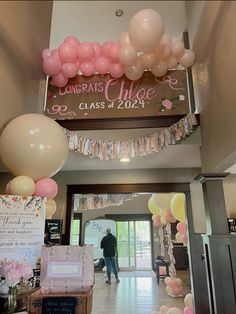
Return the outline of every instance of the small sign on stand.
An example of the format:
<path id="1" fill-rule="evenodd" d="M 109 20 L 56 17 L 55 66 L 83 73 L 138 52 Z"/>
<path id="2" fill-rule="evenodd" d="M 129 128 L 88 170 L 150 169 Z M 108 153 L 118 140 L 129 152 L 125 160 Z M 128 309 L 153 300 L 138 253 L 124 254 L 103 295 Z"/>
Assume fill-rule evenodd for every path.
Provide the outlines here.
<path id="1" fill-rule="evenodd" d="M 45 222 L 45 237 L 44 241 L 45 245 L 59 245 L 61 244 L 62 236 L 62 219 L 46 219 Z"/>
<path id="2" fill-rule="evenodd" d="M 47 297 L 42 299 L 42 313 L 47 314 L 55 314 L 53 313 L 62 314 L 75 314 L 75 310 L 76 302 L 77 302 L 75 297 L 67 297 L 62 296 L 58 297 Z"/>

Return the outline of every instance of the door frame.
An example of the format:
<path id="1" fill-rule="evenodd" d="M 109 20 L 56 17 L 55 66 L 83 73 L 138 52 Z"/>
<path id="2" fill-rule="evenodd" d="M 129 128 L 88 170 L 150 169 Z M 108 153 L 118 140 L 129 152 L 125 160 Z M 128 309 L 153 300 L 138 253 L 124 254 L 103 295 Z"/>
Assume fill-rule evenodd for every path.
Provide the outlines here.
<path id="1" fill-rule="evenodd" d="M 193 221 L 191 204 L 190 191 L 190 183 L 139 183 L 129 184 L 123 183 L 125 184 L 96 184 L 76 185 L 78 184 L 67 185 L 67 195 L 66 214 L 65 229 L 65 233 L 63 237 L 63 245 L 70 245 L 71 224 L 73 217 L 73 204 L 74 194 L 118 194 L 143 193 L 147 192 L 154 193 L 184 193 L 186 197 L 186 214 L 188 222 L 188 229 L 190 234 L 194 233 Z M 146 215 L 146 219 L 151 220 L 151 214 L 139 214 L 135 215 L 135 220 L 142 218 Z M 129 215 L 120 215 L 120 220 L 122 216 L 133 218 L 133 214 Z M 119 215 L 106 215 L 106 218 L 115 219 L 112 217 Z M 154 248 L 154 244 L 152 240 L 151 247 L 152 254 L 153 254 Z M 154 256 L 152 256 L 152 267 L 154 270 Z M 150 224 L 151 228 L 151 233 L 153 233 L 152 223 Z M 80 237 L 79 244 L 82 245 L 81 236 Z M 81 227 L 83 222 L 83 220 L 81 216 Z"/>
<path id="2" fill-rule="evenodd" d="M 152 218 L 152 214 L 107 214 L 106 213 L 105 218 L 113 220 L 117 222 L 120 221 L 134 221 L 134 223 L 137 221 L 148 221 L 150 225 L 150 240 L 151 258 L 151 265 L 153 270 L 154 268 L 154 244 L 153 237 L 151 236 L 153 233 L 153 227 Z"/>

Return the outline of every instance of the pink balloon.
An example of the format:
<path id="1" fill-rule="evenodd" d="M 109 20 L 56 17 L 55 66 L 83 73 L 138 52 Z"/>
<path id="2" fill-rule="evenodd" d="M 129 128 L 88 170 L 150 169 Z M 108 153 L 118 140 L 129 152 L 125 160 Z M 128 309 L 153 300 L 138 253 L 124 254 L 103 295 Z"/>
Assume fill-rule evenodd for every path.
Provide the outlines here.
<path id="1" fill-rule="evenodd" d="M 103 55 L 108 58 L 109 58 L 109 54 L 110 48 L 115 44 L 111 41 L 106 41 L 103 45 L 102 47 Z"/>
<path id="2" fill-rule="evenodd" d="M 111 76 L 111 77 L 115 78 L 119 78 L 123 76 L 124 74 L 124 67 L 119 63 L 112 63 L 111 65 L 110 63 L 109 72 Z"/>
<path id="3" fill-rule="evenodd" d="M 160 227 L 161 225 L 161 220 L 160 216 L 157 216 L 153 222 L 153 226 L 156 227 Z"/>
<path id="4" fill-rule="evenodd" d="M 98 57 L 95 62 L 95 67 L 98 73 L 103 74 L 107 73 L 108 72 L 110 63 L 109 62 L 106 57 L 100 56 L 102 57 Z"/>
<path id="5" fill-rule="evenodd" d="M 72 63 L 64 63 L 62 66 L 62 70 L 61 70 L 63 75 L 68 78 L 70 78 L 75 77 L 78 71 L 78 68 L 76 64 Z"/>
<path id="6" fill-rule="evenodd" d="M 128 32 L 124 32 L 120 34 L 119 41 L 119 45 L 121 46 L 130 45 L 130 41 Z"/>
<path id="7" fill-rule="evenodd" d="M 187 233 L 183 234 L 182 240 L 183 238 L 183 244 L 187 245 L 188 243 L 188 236 Z"/>
<path id="8" fill-rule="evenodd" d="M 187 227 L 186 223 L 182 222 L 179 222 L 176 227 L 179 232 L 184 234 L 185 233 L 187 232 Z"/>
<path id="9" fill-rule="evenodd" d="M 35 189 L 34 196 L 41 196 L 46 197 L 50 199 L 55 197 L 57 195 L 58 189 L 57 183 L 52 179 L 50 178 L 45 178 L 38 180 L 35 184 Z"/>
<path id="10" fill-rule="evenodd" d="M 52 56 L 54 56 L 59 57 L 59 53 L 58 49 L 53 49 L 52 52 Z"/>
<path id="11" fill-rule="evenodd" d="M 64 41 L 66 43 L 68 43 L 76 47 L 76 48 L 78 47 L 80 43 L 79 41 L 75 36 L 71 35 L 71 36 L 66 37 Z"/>
<path id="12" fill-rule="evenodd" d="M 91 44 L 94 50 L 94 57 L 97 58 L 101 56 L 102 56 L 102 46 L 98 43 L 95 42 Z"/>
<path id="13" fill-rule="evenodd" d="M 173 289 L 177 286 L 174 279 L 171 279 L 168 283 L 167 285 L 171 288 Z"/>
<path id="14" fill-rule="evenodd" d="M 184 314 L 193 314 L 193 309 L 188 307 L 185 307 L 184 310 Z"/>
<path id="15" fill-rule="evenodd" d="M 50 56 L 50 57 L 45 58 L 43 62 L 43 70 L 46 75 L 54 75 L 58 74 L 61 70 L 61 63 L 59 57 L 54 56 Z"/>
<path id="16" fill-rule="evenodd" d="M 91 62 L 83 62 L 82 64 L 81 62 L 80 69 L 83 75 L 84 74 L 86 76 L 90 76 L 94 74 L 95 72 L 95 68 L 93 63 Z"/>
<path id="17" fill-rule="evenodd" d="M 62 87 L 66 86 L 68 82 L 68 78 L 66 78 L 60 71 L 60 73 L 54 76 L 53 75 L 52 81 L 52 85 L 54 85 L 58 87 Z"/>
<path id="18" fill-rule="evenodd" d="M 185 49 L 185 51 L 183 55 L 179 60 L 179 62 L 182 66 L 187 67 L 189 67 L 193 65 L 195 59 L 195 55 L 194 52 L 188 49 Z"/>
<path id="19" fill-rule="evenodd" d="M 11 181 L 9 181 L 6 186 L 5 189 L 5 193 L 6 195 L 10 195 L 11 194 L 10 189 L 10 187 Z"/>
<path id="20" fill-rule="evenodd" d="M 182 287 L 175 286 L 172 290 L 173 295 L 175 296 L 179 296 L 182 291 Z"/>
<path id="21" fill-rule="evenodd" d="M 159 13 L 152 9 L 143 9 L 134 15 L 131 20 L 129 24 L 129 36 L 131 44 L 137 51 L 144 52 L 148 52 L 153 50 L 159 43 L 164 31 L 164 25 L 161 17 Z"/>
<path id="22" fill-rule="evenodd" d="M 117 62 L 118 60 L 120 47 L 117 45 L 115 44 L 111 46 L 109 50 L 109 56 L 112 60 L 112 61 L 116 62 L 115 61 Z"/>
<path id="23" fill-rule="evenodd" d="M 93 44 L 91 44 L 87 42 L 84 42 L 80 44 L 78 48 L 78 57 L 83 61 L 90 61 L 94 56 L 94 49 L 92 45 Z"/>
<path id="24" fill-rule="evenodd" d="M 42 52 L 42 59 L 44 60 L 46 58 L 51 56 L 52 54 L 52 53 L 51 49 L 44 49 Z"/>
<path id="25" fill-rule="evenodd" d="M 80 64 L 81 64 L 79 60 L 80 59 L 77 59 L 74 64 L 75 64 L 76 68 L 77 68 L 77 72 L 78 72 L 80 68 Z"/>
<path id="26" fill-rule="evenodd" d="M 128 79 L 132 81 L 134 81 L 139 80 L 142 76 L 144 72 L 144 70 L 142 66 L 140 61 L 138 62 L 134 65 L 125 67 L 125 74 Z"/>
<path id="27" fill-rule="evenodd" d="M 77 47 L 69 43 L 65 42 L 63 42 L 59 47 L 59 53 L 60 59 L 61 59 L 63 63 L 74 63 L 76 61 L 77 55 Z"/>
<path id="28" fill-rule="evenodd" d="M 137 61 L 137 53 L 135 49 L 131 46 L 124 46 L 120 48 L 119 53 L 119 60 L 121 64 L 125 66 L 129 66 L 134 65 Z"/>

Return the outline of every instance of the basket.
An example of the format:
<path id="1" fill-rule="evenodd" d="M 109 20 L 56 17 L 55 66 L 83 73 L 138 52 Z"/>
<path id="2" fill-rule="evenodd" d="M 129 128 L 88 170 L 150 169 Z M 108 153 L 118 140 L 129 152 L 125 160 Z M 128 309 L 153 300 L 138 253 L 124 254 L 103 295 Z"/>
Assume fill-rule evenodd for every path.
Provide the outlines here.
<path id="1" fill-rule="evenodd" d="M 46 294 L 42 293 L 41 289 L 38 290 L 32 294 L 27 296 L 27 306 L 26 306 L 28 314 L 45 314 L 43 313 L 42 312 L 42 303 L 43 298 L 50 298 L 57 297 L 75 297 L 76 299 L 75 314 L 91 314 L 92 310 L 93 286 L 87 292 L 79 293 L 56 294 L 55 293 L 51 294 Z"/>

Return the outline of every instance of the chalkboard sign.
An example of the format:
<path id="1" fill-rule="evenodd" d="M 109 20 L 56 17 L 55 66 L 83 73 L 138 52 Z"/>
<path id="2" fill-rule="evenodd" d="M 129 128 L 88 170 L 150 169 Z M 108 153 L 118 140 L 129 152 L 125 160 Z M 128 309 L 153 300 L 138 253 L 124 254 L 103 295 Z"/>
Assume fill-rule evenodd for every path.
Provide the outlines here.
<path id="1" fill-rule="evenodd" d="M 62 232 L 62 220 L 60 219 L 46 219 L 45 222 L 45 236 L 44 243 L 47 245 L 59 245 L 61 244 Z"/>
<path id="2" fill-rule="evenodd" d="M 186 70 L 177 70 L 175 71 L 169 71 L 164 77 L 160 78 L 155 77 L 150 71 L 145 71 L 141 79 L 137 81 L 131 81 L 124 76 L 119 79 L 114 79 L 108 74 L 102 75 L 96 74 L 92 76 L 88 77 L 81 75 L 71 78 L 66 86 L 61 88 L 48 84 L 46 107 L 44 114 L 54 119 L 62 120 L 83 119 L 117 118 L 161 116 L 176 115 L 183 115 L 189 113 L 189 107 L 187 81 Z"/>
<path id="3" fill-rule="evenodd" d="M 45 314 L 75 314 L 76 298 L 74 297 L 46 297 L 48 298 L 43 298 L 42 307 L 42 313 Z"/>

